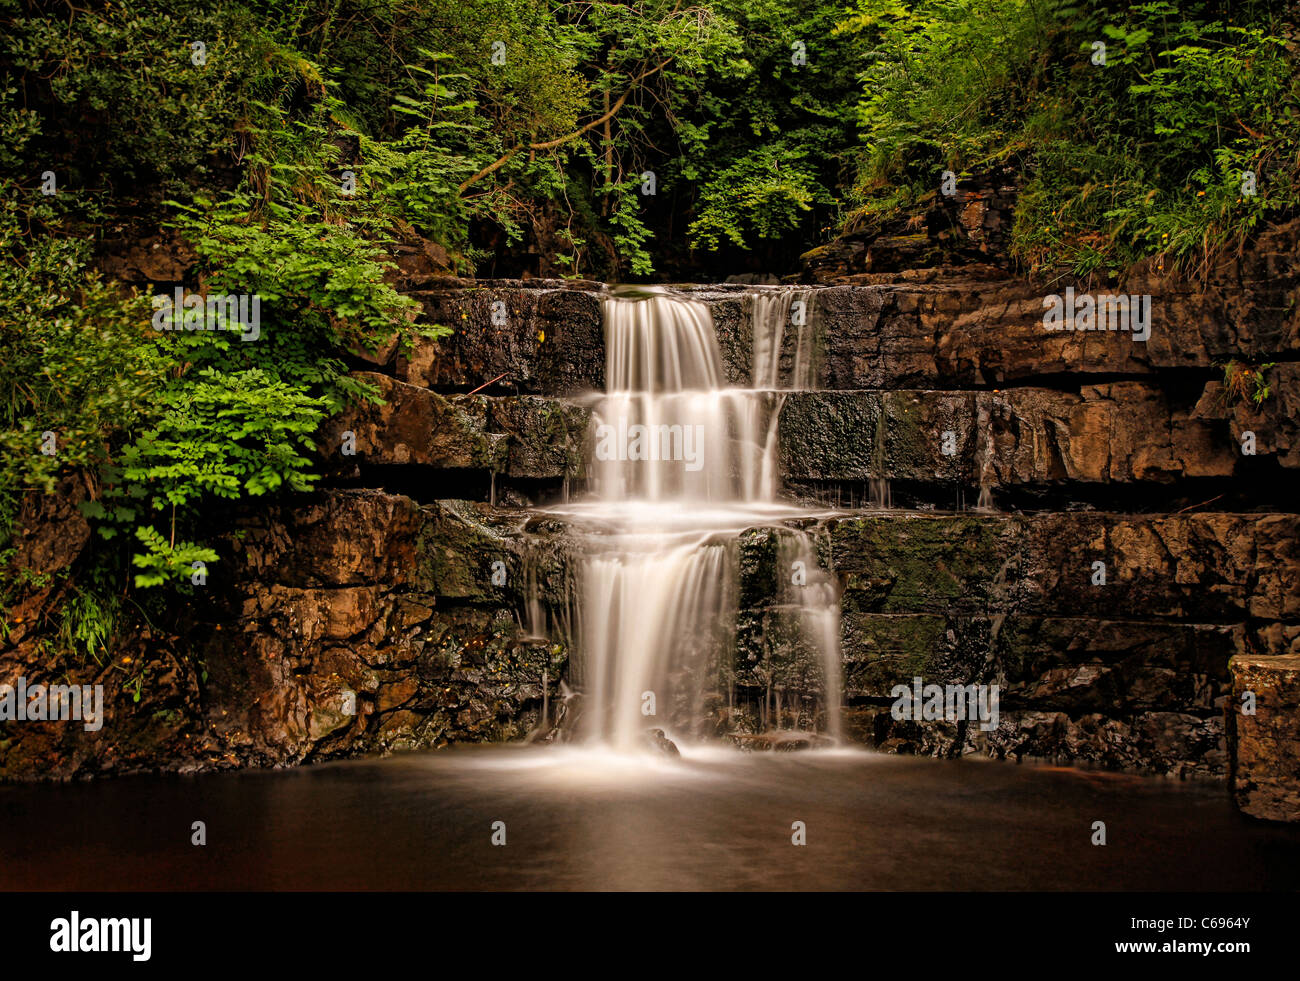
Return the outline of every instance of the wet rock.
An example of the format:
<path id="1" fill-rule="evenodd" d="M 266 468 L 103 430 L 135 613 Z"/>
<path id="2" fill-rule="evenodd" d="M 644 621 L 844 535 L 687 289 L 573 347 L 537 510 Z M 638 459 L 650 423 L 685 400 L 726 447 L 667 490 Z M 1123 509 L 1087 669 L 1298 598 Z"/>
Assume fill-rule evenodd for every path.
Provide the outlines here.
<path id="1" fill-rule="evenodd" d="M 544 678 L 553 690 L 569 656 L 563 644 L 530 640 L 521 626 L 526 574 L 493 584 L 491 562 L 481 562 L 507 542 L 512 557 L 524 554 L 528 515 L 484 508 L 472 531 L 450 508 L 420 507 L 408 498 L 370 491 L 330 491 L 234 516 L 235 529 L 219 549 L 224 561 L 191 605 L 177 608 L 176 633 L 120 636 L 113 663 L 88 668 L 71 658 L 57 664 L 31 643 L 0 649 L 0 681 L 24 675 L 34 683 L 53 673 L 83 684 L 105 683 L 105 727 L 91 734 L 70 723 L 8 725 L 0 744 L 0 779 L 53 779 L 141 770 L 195 770 L 241 766 L 278 766 L 310 760 L 447 745 L 452 742 L 521 739 L 540 723 Z M 431 539 L 460 526 L 462 535 L 445 534 L 442 565 L 432 569 L 416 559 Z M 542 561 L 535 580 L 544 592 L 556 573 Z M 123 675 L 140 679 L 140 701 L 122 684 Z M 545 556 L 548 533 L 542 533 L 538 552 Z"/>
<path id="2" fill-rule="evenodd" d="M 1088 512 L 1025 514 L 933 514 L 897 512 L 866 512 L 857 517 L 826 521 L 834 566 L 844 581 L 844 612 L 931 612 L 1071 614 L 1104 618 L 1188 617 L 1198 622 L 1234 622 L 1246 616 L 1279 622 L 1300 615 L 1300 595 L 1291 586 L 1300 536 L 1300 515 L 1203 513 L 1175 515 L 1134 515 Z M 1106 585 L 1094 585 L 1095 562 L 1105 563 Z"/>
<path id="3" fill-rule="evenodd" d="M 450 281 L 446 286 L 412 294 L 423 303 L 427 321 L 453 328 L 453 336 L 437 341 L 417 341 L 409 354 L 397 354 L 394 365 L 398 379 L 421 387 L 468 386 L 469 390 L 491 382 L 499 390 L 559 396 L 602 389 L 604 384 L 604 342 L 600 311 L 601 287 L 597 284 L 538 280 L 526 283 L 518 281 Z"/>
<path id="4" fill-rule="evenodd" d="M 1016 758 L 1083 759 L 1103 765 L 1167 773 L 1222 775 L 1226 769 L 1219 708 L 1229 689 L 1228 661 L 1241 650 L 1288 651 L 1300 644 L 1291 571 L 1300 520 L 1296 515 L 1120 515 L 1091 512 L 1043 514 L 925 514 L 883 511 L 822 522 L 827 564 L 843 582 L 841 628 L 844 686 L 851 713 L 868 713 L 845 729 L 886 749 L 946 755 L 979 752 Z M 740 540 L 741 614 L 732 684 L 735 703 L 753 717 L 784 700 L 784 712 L 805 711 L 803 699 L 821 692 L 818 659 L 784 618 L 777 533 L 755 530 Z M 998 731 L 893 721 L 889 716 L 892 688 L 920 676 L 928 684 L 998 684 L 1004 701 Z M 1093 585 L 1094 561 L 1106 562 L 1106 585 Z"/>
<path id="5" fill-rule="evenodd" d="M 1080 483 L 1168 483 L 1185 477 L 1231 477 L 1241 456 L 1225 410 L 1215 416 L 1173 406 L 1157 386 L 1136 382 L 1083 387 L 1079 395 L 1032 387 L 999 392 L 896 391 L 892 392 L 801 392 L 784 396 L 780 421 L 780 461 L 787 479 L 850 482 L 878 477 L 925 482 L 956 482 L 969 486 L 1068 486 Z"/>
<path id="6" fill-rule="evenodd" d="M 383 403 L 354 406 L 327 422 L 321 432 L 320 444 L 327 459 L 342 460 L 343 433 L 354 432 L 356 462 L 384 464 L 414 464 L 450 469 L 483 469 L 499 472 L 505 469 L 506 451 L 504 435 L 489 432 L 486 401 L 457 404 L 431 391 L 397 382 L 385 375 L 360 371 L 354 377 L 377 388 Z"/>
<path id="7" fill-rule="evenodd" d="M 1184 777 L 1222 777 L 1227 761 L 1223 745 L 1223 720 L 1182 713 L 1142 713 L 1127 719 L 1099 713 L 1072 716 L 1068 713 L 1025 710 L 1003 710 L 996 729 L 985 733 L 977 723 L 899 721 L 883 710 L 873 716 L 875 745 L 885 751 L 953 758 L 972 754 L 1005 760 L 1063 763 L 1086 763 L 1117 770 L 1130 770 Z"/>
<path id="8" fill-rule="evenodd" d="M 662 729 L 654 728 L 646 731 L 646 744 L 656 751 L 670 757 L 679 757 L 680 753 L 676 745 L 667 737 Z"/>
<path id="9" fill-rule="evenodd" d="M 577 478 L 583 475 L 590 410 L 565 400 L 532 396 L 442 395 L 374 373 L 360 371 L 353 376 L 378 388 L 384 403 L 352 406 L 323 425 L 319 442 L 323 457 L 337 467 L 344 464 L 409 465 L 447 470 L 481 470 L 514 478 L 529 479 Z M 341 455 L 345 432 L 354 433 L 355 456 Z"/>
<path id="10" fill-rule="evenodd" d="M 783 730 L 770 730 L 758 733 L 731 733 L 726 737 L 729 742 L 746 751 L 761 751 L 790 752 L 820 748 L 828 748 L 834 745 L 834 741 L 825 735 L 811 731 Z"/>
<path id="11" fill-rule="evenodd" d="M 348 491 L 336 490 L 296 498 L 289 505 L 277 505 L 235 517 L 236 534 L 218 550 L 224 555 L 230 555 L 238 576 L 303 588 L 379 584 L 394 588 L 410 582 L 416 569 L 415 537 L 423 522 L 418 505 L 408 497 L 370 490 Z"/>
<path id="12" fill-rule="evenodd" d="M 1144 711 L 1195 711 L 1214 716 L 1230 684 L 1227 663 L 1252 634 L 1247 625 L 1193 624 L 1160 621 L 1108 620 L 1075 617 L 903 615 L 855 615 L 844 629 L 845 691 L 849 699 L 887 699 L 896 685 L 911 686 L 914 677 L 938 684 L 998 683 L 1001 698 L 1017 705 L 1052 711 L 1132 713 Z"/>
<path id="13" fill-rule="evenodd" d="M 1217 307 L 1240 290 L 1225 284 L 1209 295 L 1185 284 L 1166 282 L 1128 286 L 1124 292 L 1153 295 L 1151 337 L 1143 343 L 1127 332 L 1047 331 L 1043 325 L 1044 298 L 1066 288 L 1011 279 L 989 281 L 957 278 L 929 283 L 831 287 L 816 293 L 824 353 L 820 387 L 828 389 L 935 388 L 1005 385 L 1017 380 L 1048 376 L 1076 377 L 1099 374 L 1147 375 L 1158 369 L 1198 367 L 1211 373 L 1216 362 L 1232 357 L 1266 360 L 1300 351 L 1300 315 L 1261 306 L 1252 312 L 1271 327 L 1264 330 L 1222 316 Z M 1111 288 L 1091 290 L 1096 294 L 1120 292 Z"/>

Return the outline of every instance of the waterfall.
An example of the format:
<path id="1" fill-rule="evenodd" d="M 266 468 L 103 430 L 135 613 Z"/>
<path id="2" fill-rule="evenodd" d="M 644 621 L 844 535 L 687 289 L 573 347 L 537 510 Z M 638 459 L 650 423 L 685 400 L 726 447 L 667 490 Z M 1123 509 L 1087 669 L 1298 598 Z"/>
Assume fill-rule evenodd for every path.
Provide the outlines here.
<path id="1" fill-rule="evenodd" d="M 790 338 L 790 386 L 811 386 L 813 361 L 812 290 L 765 289 L 749 295 L 753 334 L 751 386 L 729 387 L 708 306 L 658 288 L 633 298 L 614 296 L 603 301 L 608 389 L 594 404 L 590 498 L 558 508 L 585 532 L 579 580 L 572 677 L 582 696 L 572 724 L 573 736 L 627 751 L 654 743 L 656 728 L 681 742 L 721 735 L 727 730 L 729 680 L 735 671 L 740 537 L 748 528 L 781 528 L 780 564 L 799 565 L 803 579 L 785 593 L 806 644 L 817 650 L 821 665 L 825 731 L 838 737 L 840 687 L 838 582 L 819 566 L 808 532 L 784 524 L 807 513 L 779 499 L 778 436 L 782 348 Z"/>

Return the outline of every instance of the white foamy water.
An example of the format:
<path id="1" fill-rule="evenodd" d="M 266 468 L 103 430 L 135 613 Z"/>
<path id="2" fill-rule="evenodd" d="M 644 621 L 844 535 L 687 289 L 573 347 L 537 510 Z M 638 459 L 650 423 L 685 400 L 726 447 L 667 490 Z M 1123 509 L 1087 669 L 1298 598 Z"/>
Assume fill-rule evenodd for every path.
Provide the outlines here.
<path id="1" fill-rule="evenodd" d="M 731 728 L 738 614 L 739 536 L 749 528 L 779 527 L 777 575 L 784 583 L 776 604 L 797 618 L 802 640 L 821 655 L 823 702 L 817 715 L 826 734 L 839 737 L 839 589 L 835 577 L 820 567 L 809 535 L 784 523 L 815 514 L 779 499 L 778 422 L 784 390 L 811 385 L 812 373 L 811 290 L 766 289 L 751 295 L 753 353 L 751 387 L 728 385 L 708 306 L 664 291 L 604 300 L 608 390 L 593 407 L 592 497 L 552 510 L 573 521 L 587 551 L 579 575 L 572 679 L 581 696 L 571 728 L 578 738 L 622 752 L 650 746 L 649 730 L 662 729 L 674 740 L 687 742 L 715 737 Z M 796 694 L 770 691 L 761 714 L 777 725 Z M 788 332 L 791 342 L 789 383 L 781 385 L 782 349 Z"/>

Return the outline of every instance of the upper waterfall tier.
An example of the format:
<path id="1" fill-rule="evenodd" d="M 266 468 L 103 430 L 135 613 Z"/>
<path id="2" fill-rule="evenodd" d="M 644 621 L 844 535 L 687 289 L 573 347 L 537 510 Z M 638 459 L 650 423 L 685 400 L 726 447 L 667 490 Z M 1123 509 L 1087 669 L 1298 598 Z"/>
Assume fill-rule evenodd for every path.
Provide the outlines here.
<path id="1" fill-rule="evenodd" d="M 601 303 L 606 335 L 606 388 L 611 394 L 628 392 L 654 394 L 688 391 L 717 390 L 723 386 L 721 358 L 710 313 L 705 305 L 657 292 L 636 299 L 608 298 Z"/>
<path id="2" fill-rule="evenodd" d="M 606 343 L 606 389 L 610 394 L 625 392 L 656 394 L 686 391 L 709 391 L 727 387 L 728 376 L 710 306 L 686 294 L 672 293 L 663 288 L 641 288 L 630 296 L 612 296 L 601 301 Z M 816 290 L 765 286 L 747 294 L 750 342 L 750 388 L 758 390 L 804 390 L 816 388 L 815 361 Z"/>
<path id="3" fill-rule="evenodd" d="M 815 291 L 807 289 L 765 288 L 750 295 L 752 340 L 751 381 L 753 388 L 807 390 L 816 388 L 816 372 L 814 367 L 816 314 Z M 782 386 L 782 352 L 788 334 L 793 343 L 787 382 Z"/>
<path id="4" fill-rule="evenodd" d="M 599 500 L 620 502 L 629 500 L 747 503 L 773 501 L 778 488 L 777 433 L 781 400 L 770 393 L 780 387 L 782 341 L 788 329 L 795 342 L 792 373 L 796 382 L 810 383 L 813 346 L 810 290 L 775 289 L 759 291 L 752 296 L 753 377 L 749 388 L 728 387 L 712 318 L 707 305 L 655 288 L 630 297 L 610 297 L 603 301 L 607 363 L 607 392 L 593 411 L 595 446 L 593 485 Z"/>

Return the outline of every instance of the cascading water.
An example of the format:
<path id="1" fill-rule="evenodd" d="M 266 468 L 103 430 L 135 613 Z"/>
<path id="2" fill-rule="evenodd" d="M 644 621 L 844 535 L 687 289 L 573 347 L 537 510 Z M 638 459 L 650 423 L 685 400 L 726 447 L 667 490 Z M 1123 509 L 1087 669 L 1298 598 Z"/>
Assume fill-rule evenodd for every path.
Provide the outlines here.
<path id="1" fill-rule="evenodd" d="M 582 700 L 569 724 L 571 735 L 622 750 L 644 747 L 654 729 L 664 729 L 678 742 L 721 734 L 726 728 L 725 690 L 735 662 L 739 537 L 754 527 L 778 527 L 785 561 L 799 564 L 803 579 L 783 601 L 797 617 L 802 637 L 820 655 L 825 731 L 839 735 L 839 607 L 837 582 L 819 567 L 808 533 L 782 523 L 809 513 L 778 501 L 777 424 L 781 406 L 780 365 L 787 325 L 792 328 L 791 386 L 809 386 L 812 374 L 811 290 L 765 290 L 751 295 L 753 334 L 752 385 L 728 388 L 711 316 L 705 305 L 658 289 L 633 298 L 609 297 L 603 307 L 607 344 L 607 392 L 594 404 L 591 499 L 558 509 L 587 531 L 578 592 L 573 680 Z"/>

